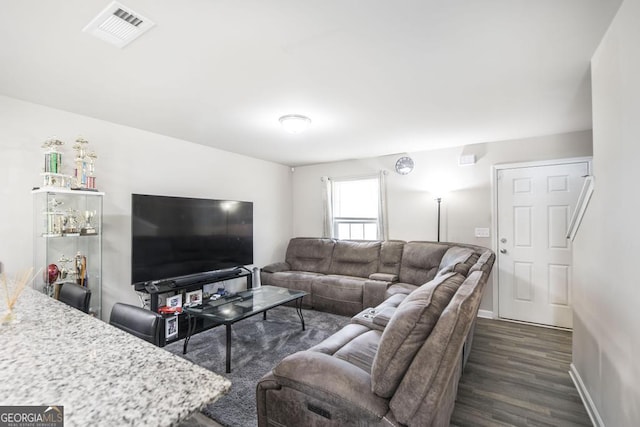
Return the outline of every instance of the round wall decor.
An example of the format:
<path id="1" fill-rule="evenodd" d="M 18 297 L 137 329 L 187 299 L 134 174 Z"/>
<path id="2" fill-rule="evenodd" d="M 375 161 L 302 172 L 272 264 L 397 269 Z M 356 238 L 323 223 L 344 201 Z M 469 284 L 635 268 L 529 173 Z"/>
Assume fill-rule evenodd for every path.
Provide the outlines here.
<path id="1" fill-rule="evenodd" d="M 411 158 L 407 156 L 402 156 L 404 157 L 399 158 L 396 163 L 395 166 L 395 170 L 398 174 L 405 175 L 409 174 L 414 168 L 414 162 Z"/>

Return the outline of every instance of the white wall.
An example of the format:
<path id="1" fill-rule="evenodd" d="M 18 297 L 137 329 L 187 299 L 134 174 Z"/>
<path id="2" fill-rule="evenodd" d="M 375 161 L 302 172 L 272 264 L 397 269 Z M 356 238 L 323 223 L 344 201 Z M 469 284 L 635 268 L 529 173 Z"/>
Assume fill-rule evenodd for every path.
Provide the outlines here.
<path id="1" fill-rule="evenodd" d="M 492 167 L 497 164 L 588 156 L 592 154 L 591 131 L 584 131 L 565 134 L 519 140 L 476 144 L 457 148 L 409 153 L 415 163 L 415 170 L 404 177 L 393 172 L 395 162 L 400 155 L 316 165 L 296 168 L 293 177 L 293 235 L 298 236 L 320 236 L 322 232 L 322 190 L 320 178 L 324 176 L 338 177 L 374 174 L 380 170 L 390 171 L 387 177 L 389 228 L 389 238 L 405 240 L 437 240 L 437 205 L 435 201 L 436 194 L 441 193 L 443 197 L 442 208 L 441 240 L 468 243 L 492 247 L 492 238 L 475 238 L 474 233 L 476 227 L 492 228 L 492 190 L 491 175 Z M 485 288 L 481 309 L 493 311 L 493 290 L 491 284 Z M 472 166 L 458 166 L 458 160 L 461 154 L 476 154 L 477 163 Z"/>
<path id="2" fill-rule="evenodd" d="M 573 348 L 573 365 L 595 407 L 595 412 L 608 427 L 640 426 L 640 281 L 637 266 L 640 249 L 640 198 L 637 188 L 640 178 L 638 163 L 640 147 L 640 1 L 625 0 L 592 60 L 594 162 L 595 190 L 574 245 L 575 298 Z"/>
<path id="3" fill-rule="evenodd" d="M 0 96 L 0 261 L 8 275 L 32 267 L 33 234 L 32 187 L 41 185 L 40 175 L 43 158 L 42 142 L 54 135 L 65 142 L 64 166 L 70 169 L 71 147 L 79 134 L 89 140 L 89 147 L 97 153 L 96 170 L 98 188 L 106 193 L 104 201 L 103 269 L 103 319 L 107 318 L 113 304 L 118 301 L 139 303 L 130 283 L 131 267 L 130 201 L 132 193 L 154 194 L 253 201 L 254 205 L 254 263 L 259 266 L 282 259 L 287 242 L 291 235 L 292 210 L 290 169 L 284 166 L 202 146 L 181 140 Z"/>

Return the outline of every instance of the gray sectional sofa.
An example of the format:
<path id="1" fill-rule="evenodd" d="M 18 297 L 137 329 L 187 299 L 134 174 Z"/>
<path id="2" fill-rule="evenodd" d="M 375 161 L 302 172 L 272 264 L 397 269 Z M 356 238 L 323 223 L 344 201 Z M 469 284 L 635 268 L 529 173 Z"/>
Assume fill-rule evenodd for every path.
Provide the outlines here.
<path id="1" fill-rule="evenodd" d="M 287 246 L 285 261 L 268 265 L 261 269 L 261 284 L 271 285 L 306 291 L 308 295 L 303 298 L 303 307 L 349 316 L 353 316 L 367 307 L 374 307 L 395 293 L 407 294 L 435 277 L 437 273 L 452 265 L 465 275 L 478 260 L 481 255 L 492 253 L 488 249 L 471 245 L 452 243 L 390 241 L 352 241 L 321 238 L 292 238 Z"/>
<path id="2" fill-rule="evenodd" d="M 285 261 L 262 268 L 261 283 L 305 290 L 310 293 L 305 303 L 309 307 L 353 316 L 350 324 L 313 348 L 288 356 L 258 382 L 257 389 L 258 426 L 349 426 L 375 425 L 398 426 L 447 426 L 453 410 L 458 383 L 468 352 L 483 288 L 496 258 L 491 250 L 477 246 L 451 243 L 386 241 L 382 242 L 338 241 L 329 239 L 297 238 L 290 241 Z"/>

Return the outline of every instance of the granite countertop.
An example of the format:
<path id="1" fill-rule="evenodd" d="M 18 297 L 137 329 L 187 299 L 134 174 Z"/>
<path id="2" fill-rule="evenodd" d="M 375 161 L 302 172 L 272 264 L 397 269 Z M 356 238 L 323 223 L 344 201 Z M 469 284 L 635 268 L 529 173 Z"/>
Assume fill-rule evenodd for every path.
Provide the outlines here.
<path id="1" fill-rule="evenodd" d="M 0 386 L 0 405 L 59 405 L 64 407 L 64 420 L 66 426 L 109 426 L 124 425 L 147 426 L 174 426 L 189 418 L 191 414 L 217 399 L 229 390 L 231 383 L 225 378 L 170 353 L 28 287 L 19 298 L 15 310 L 17 322 L 0 326 L 0 370 L 3 376 Z M 0 296 L 0 318 L 6 310 L 4 294 Z"/>

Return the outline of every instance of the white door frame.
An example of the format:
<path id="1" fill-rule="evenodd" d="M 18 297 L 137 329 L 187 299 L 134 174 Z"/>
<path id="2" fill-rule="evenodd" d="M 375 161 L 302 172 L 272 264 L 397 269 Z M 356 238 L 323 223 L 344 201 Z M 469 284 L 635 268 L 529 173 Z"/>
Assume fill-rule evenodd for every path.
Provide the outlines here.
<path id="1" fill-rule="evenodd" d="M 492 318 L 496 319 L 499 318 L 499 259 L 497 252 L 499 247 L 498 228 L 498 192 L 497 177 L 500 170 L 508 169 L 549 166 L 578 163 L 588 163 L 588 174 L 592 175 L 592 156 L 587 157 L 578 157 L 516 163 L 506 163 L 493 165 L 491 175 L 492 197 L 492 224 L 493 236 L 491 240 L 492 249 L 496 254 L 495 264 L 492 273 L 493 278 L 492 283 L 493 297 Z"/>

